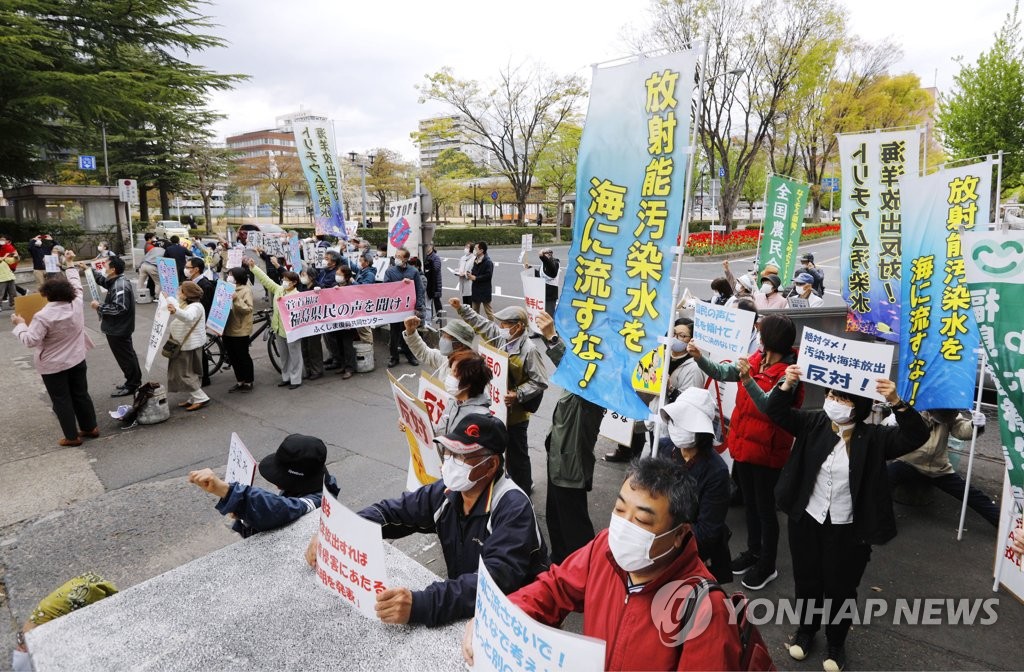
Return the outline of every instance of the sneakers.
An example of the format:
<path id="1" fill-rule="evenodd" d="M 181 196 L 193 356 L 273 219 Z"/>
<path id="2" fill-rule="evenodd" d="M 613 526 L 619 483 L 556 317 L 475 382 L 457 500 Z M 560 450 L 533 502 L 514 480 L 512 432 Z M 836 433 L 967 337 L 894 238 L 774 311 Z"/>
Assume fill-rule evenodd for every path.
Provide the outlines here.
<path id="1" fill-rule="evenodd" d="M 744 577 L 741 583 L 745 587 L 750 590 L 759 590 L 778 577 L 778 571 L 775 569 L 768 569 L 760 565 L 756 565 L 745 573 Z"/>
<path id="2" fill-rule="evenodd" d="M 788 645 L 788 651 L 791 658 L 800 661 L 804 660 L 811 650 L 814 637 L 813 633 L 798 630 L 794 636 L 792 643 Z"/>
<path id="3" fill-rule="evenodd" d="M 744 574 L 758 563 L 759 556 L 751 551 L 746 550 L 733 559 L 731 565 L 731 569 L 734 575 L 740 575 Z"/>
<path id="4" fill-rule="evenodd" d="M 846 666 L 845 650 L 843 646 L 838 646 L 828 645 L 828 652 L 823 664 L 823 668 L 825 672 L 842 672 Z"/>

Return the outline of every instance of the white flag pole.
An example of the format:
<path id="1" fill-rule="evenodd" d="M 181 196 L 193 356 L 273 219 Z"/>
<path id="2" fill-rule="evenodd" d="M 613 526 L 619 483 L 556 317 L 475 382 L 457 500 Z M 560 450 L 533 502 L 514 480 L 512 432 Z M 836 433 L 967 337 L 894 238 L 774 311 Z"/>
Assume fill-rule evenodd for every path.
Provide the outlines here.
<path id="1" fill-rule="evenodd" d="M 962 540 L 964 525 L 974 461 L 978 429 L 977 425 L 973 425 L 972 432 L 968 464 L 965 480 L 965 483 L 958 529 L 957 540 Z M 987 353 L 983 347 L 982 349 L 979 362 L 979 372 L 976 398 L 974 408 L 975 413 L 980 412 L 985 368 L 987 364 Z"/>

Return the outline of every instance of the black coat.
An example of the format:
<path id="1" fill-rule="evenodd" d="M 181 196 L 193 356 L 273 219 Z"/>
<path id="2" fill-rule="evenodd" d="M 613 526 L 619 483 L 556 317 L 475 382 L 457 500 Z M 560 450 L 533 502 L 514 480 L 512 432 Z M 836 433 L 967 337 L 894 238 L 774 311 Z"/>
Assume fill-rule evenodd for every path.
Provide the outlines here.
<path id="1" fill-rule="evenodd" d="M 925 443 L 929 437 L 929 428 L 916 410 L 909 406 L 906 410 L 894 413 L 898 427 L 856 423 L 850 442 L 850 487 L 853 503 L 853 529 L 855 541 L 864 544 L 883 544 L 896 536 L 896 527 L 885 462 L 911 452 Z M 775 491 L 777 506 L 795 521 L 804 515 L 820 469 L 838 441 L 832 422 L 823 411 L 805 411 L 792 409 L 792 391 L 784 391 L 776 385 L 769 396 L 766 413 L 770 419 L 795 437 L 794 447 L 780 474 Z"/>
<path id="2" fill-rule="evenodd" d="M 442 264 L 440 256 L 433 250 L 423 261 L 423 273 L 426 279 L 426 297 L 430 299 L 441 297 L 443 288 L 442 283 Z"/>
<path id="3" fill-rule="evenodd" d="M 184 266 L 188 257 L 191 256 L 188 250 L 178 243 L 168 245 L 165 249 L 164 257 L 174 259 L 177 267 L 179 284 L 185 281 L 184 272 Z"/>
<path id="4" fill-rule="evenodd" d="M 476 278 L 472 281 L 471 294 L 471 301 L 474 303 L 490 303 L 492 300 L 492 287 L 493 263 L 489 257 L 485 254 L 481 260 L 474 263 L 469 273 Z"/>
<path id="5" fill-rule="evenodd" d="M 200 301 L 204 308 L 205 313 L 208 318 L 216 290 L 216 284 L 212 281 L 204 276 L 200 276 L 195 282 L 203 291 L 203 295 Z"/>

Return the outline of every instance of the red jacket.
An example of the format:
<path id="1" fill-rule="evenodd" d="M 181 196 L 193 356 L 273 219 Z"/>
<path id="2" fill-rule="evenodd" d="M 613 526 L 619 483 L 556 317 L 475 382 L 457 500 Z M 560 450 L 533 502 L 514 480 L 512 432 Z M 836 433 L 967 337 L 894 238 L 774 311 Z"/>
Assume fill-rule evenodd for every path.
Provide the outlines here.
<path id="1" fill-rule="evenodd" d="M 627 594 L 627 573 L 615 563 L 607 542 L 608 531 L 604 529 L 592 541 L 572 554 L 560 565 L 554 565 L 534 581 L 510 595 L 509 599 L 537 621 L 557 628 L 569 612 L 583 612 L 584 621 L 583 634 L 606 641 L 605 670 L 738 670 L 741 650 L 737 626 L 731 623 L 725 593 L 714 589 L 702 602 L 690 622 L 707 621 L 706 610 L 710 603 L 712 617 L 708 625 L 700 634 L 687 638 L 683 646 L 663 644 L 662 637 L 672 638 L 672 624 L 662 617 L 656 622 L 652 611 L 660 615 L 667 610 L 654 608 L 655 597 L 665 584 L 693 577 L 701 577 L 713 582 L 714 578 L 698 557 L 696 541 L 691 533 L 687 533 L 681 554 L 658 578 L 648 583 L 637 593 Z M 663 635 L 661 630 L 667 626 L 670 631 Z"/>
<path id="2" fill-rule="evenodd" d="M 788 458 L 793 444 L 793 436 L 779 427 L 758 410 L 743 385 L 737 387 L 736 401 L 729 428 L 727 442 L 730 453 L 734 460 L 781 470 Z M 762 370 L 763 352 L 759 350 L 749 357 L 751 375 L 761 389 L 769 392 L 784 377 L 786 368 L 796 362 L 797 351 L 794 347 L 791 355 Z M 802 405 L 804 390 L 801 384 L 794 399 L 793 407 L 798 408 Z"/>
<path id="3" fill-rule="evenodd" d="M 16 247 L 12 243 L 8 243 L 0 247 L 0 259 L 8 255 L 16 255 L 17 251 Z M 12 271 L 17 268 L 17 262 L 9 263 L 9 266 Z"/>

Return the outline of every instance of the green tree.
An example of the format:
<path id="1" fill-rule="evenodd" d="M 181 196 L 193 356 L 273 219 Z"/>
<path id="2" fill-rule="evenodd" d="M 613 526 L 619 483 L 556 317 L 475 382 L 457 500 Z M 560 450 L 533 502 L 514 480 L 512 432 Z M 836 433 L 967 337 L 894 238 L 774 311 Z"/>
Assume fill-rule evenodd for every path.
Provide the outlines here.
<path id="1" fill-rule="evenodd" d="M 561 240 L 561 209 L 564 198 L 575 189 L 578 156 L 583 127 L 573 118 L 563 123 L 550 143 L 540 155 L 536 172 L 537 185 L 555 196 L 556 210 L 554 217 L 556 228 L 556 239 Z"/>
<path id="2" fill-rule="evenodd" d="M 500 72 L 496 86 L 486 88 L 477 81 L 458 79 L 448 67 L 426 77 L 426 84 L 420 87 L 420 101 L 434 100 L 448 104 L 464 121 L 465 143 L 479 147 L 493 156 L 498 165 L 498 172 L 508 180 L 515 195 L 518 222 L 522 223 L 539 158 L 562 124 L 572 113 L 577 102 L 585 92 L 582 80 L 576 76 L 559 77 L 539 70 L 527 71 L 520 67 L 509 67 Z"/>
<path id="3" fill-rule="evenodd" d="M 990 49 L 979 56 L 975 64 L 967 64 L 960 58 L 960 71 L 955 77 L 952 92 L 940 97 L 936 126 L 945 145 L 954 160 L 994 154 L 1003 149 L 1003 188 L 1011 189 L 1024 183 L 1024 102 L 1024 61 L 1021 44 L 1022 36 L 1018 17 L 1019 3 L 1015 3 L 1014 8 L 1007 16 Z"/>
<path id="4" fill-rule="evenodd" d="M 386 222 L 386 211 L 389 200 L 411 195 L 414 187 L 414 180 L 412 166 L 403 160 L 398 153 L 386 148 L 376 148 L 372 153 L 376 155 L 372 163 L 367 169 L 366 178 L 367 190 L 377 198 L 380 222 Z"/>
<path id="5" fill-rule="evenodd" d="M 206 234 L 212 234 L 212 216 L 211 203 L 214 190 L 227 185 L 228 178 L 235 168 L 233 159 L 235 152 L 223 147 L 218 147 L 207 141 L 198 141 L 189 146 L 187 150 L 187 163 L 191 179 L 187 186 L 198 193 L 203 203 Z"/>
<path id="6" fill-rule="evenodd" d="M 302 188 L 305 180 L 299 157 L 294 155 L 273 156 L 269 155 L 247 159 L 238 166 L 236 181 L 242 187 L 255 188 L 261 193 L 272 197 L 277 203 L 279 224 L 284 225 L 285 201 L 289 195 Z"/>

